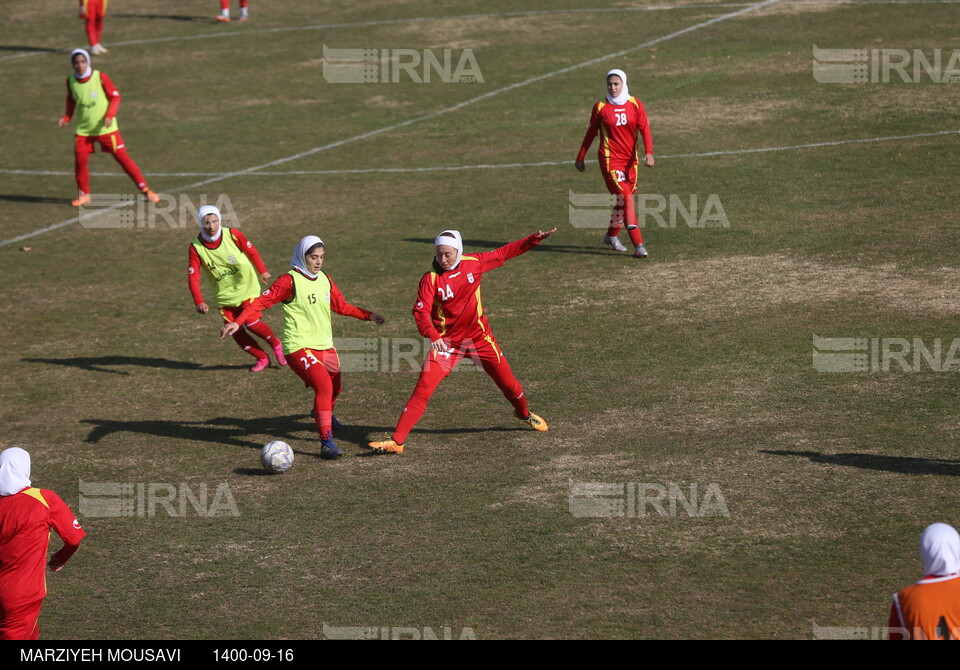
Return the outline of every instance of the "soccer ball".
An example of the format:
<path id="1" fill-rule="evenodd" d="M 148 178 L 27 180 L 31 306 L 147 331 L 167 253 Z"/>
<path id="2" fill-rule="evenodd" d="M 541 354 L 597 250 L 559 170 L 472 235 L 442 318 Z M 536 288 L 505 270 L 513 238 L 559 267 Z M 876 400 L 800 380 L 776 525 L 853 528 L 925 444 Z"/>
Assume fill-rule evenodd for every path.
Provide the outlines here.
<path id="1" fill-rule="evenodd" d="M 294 453 L 291 447 L 286 443 L 282 441 L 271 441 L 264 446 L 261 451 L 260 458 L 262 466 L 268 471 L 274 473 L 281 473 L 286 471 L 292 467 L 294 460 Z"/>

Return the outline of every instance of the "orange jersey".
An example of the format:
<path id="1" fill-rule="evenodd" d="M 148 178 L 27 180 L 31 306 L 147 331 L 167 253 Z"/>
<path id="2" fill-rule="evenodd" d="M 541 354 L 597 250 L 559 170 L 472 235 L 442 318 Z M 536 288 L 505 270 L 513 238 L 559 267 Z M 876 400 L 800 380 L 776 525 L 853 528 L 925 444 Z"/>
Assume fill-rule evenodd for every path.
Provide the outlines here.
<path id="1" fill-rule="evenodd" d="M 599 133 L 600 139 L 598 154 L 601 170 L 606 172 L 612 169 L 623 169 L 627 166 L 637 164 L 639 159 L 638 133 L 643 141 L 645 154 L 653 154 L 652 137 L 644 105 L 632 95 L 623 105 L 615 105 L 606 101 L 600 101 L 594 106 L 586 133 L 577 157 L 577 161 L 582 161 L 594 139 Z"/>
<path id="2" fill-rule="evenodd" d="M 929 576 L 895 594 L 891 610 L 889 639 L 947 639 L 960 640 L 960 575 L 955 574 L 944 577 L 935 577 Z"/>
<path id="3" fill-rule="evenodd" d="M 501 266 L 506 261 L 529 250 L 541 241 L 532 235 L 489 252 L 464 254 L 456 268 L 444 272 L 434 260 L 434 270 L 425 274 L 420 281 L 417 300 L 413 310 L 420 334 L 433 341 L 442 337 L 454 348 L 467 341 L 482 342 L 492 337 L 489 324 L 483 310 L 480 287 L 483 273 Z"/>

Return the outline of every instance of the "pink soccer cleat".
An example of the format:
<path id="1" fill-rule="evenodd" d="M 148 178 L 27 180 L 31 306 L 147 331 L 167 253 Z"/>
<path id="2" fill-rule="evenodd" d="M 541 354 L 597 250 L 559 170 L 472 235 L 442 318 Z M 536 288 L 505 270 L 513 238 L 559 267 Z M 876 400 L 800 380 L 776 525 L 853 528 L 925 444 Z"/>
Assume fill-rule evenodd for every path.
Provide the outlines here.
<path id="1" fill-rule="evenodd" d="M 270 363 L 269 358 L 265 356 L 265 357 L 258 359 L 256 363 L 250 368 L 250 372 L 259 372 L 269 367 Z"/>
<path id="2" fill-rule="evenodd" d="M 285 358 L 282 351 L 282 343 L 278 343 L 273 350 L 278 363 L 281 367 L 287 365 Z"/>

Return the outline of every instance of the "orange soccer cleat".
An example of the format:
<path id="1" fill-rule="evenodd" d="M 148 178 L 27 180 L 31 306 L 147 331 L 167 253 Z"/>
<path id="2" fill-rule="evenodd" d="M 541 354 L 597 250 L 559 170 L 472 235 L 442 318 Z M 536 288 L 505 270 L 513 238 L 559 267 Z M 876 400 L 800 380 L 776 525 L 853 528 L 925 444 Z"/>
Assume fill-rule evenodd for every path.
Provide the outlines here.
<path id="1" fill-rule="evenodd" d="M 215 17 L 217 22 L 229 23 L 232 19 L 228 16 L 219 15 Z"/>
<path id="2" fill-rule="evenodd" d="M 526 418 L 522 417 L 515 411 L 515 417 L 527 423 L 533 428 L 538 431 L 547 431 L 548 427 L 545 421 L 539 416 L 531 412 L 529 414 Z"/>
<path id="3" fill-rule="evenodd" d="M 152 203 L 157 203 L 160 199 L 156 193 L 150 189 L 145 187 L 142 190 L 143 195 Z"/>
<path id="4" fill-rule="evenodd" d="M 88 194 L 82 194 L 76 199 L 70 202 L 73 207 L 80 207 L 90 203 L 91 201 L 91 196 Z"/>
<path id="5" fill-rule="evenodd" d="M 402 454 L 404 450 L 404 445 L 398 444 L 392 438 L 390 439 L 378 442 L 373 442 L 369 443 L 369 447 L 371 447 L 375 453 L 384 454 Z"/>

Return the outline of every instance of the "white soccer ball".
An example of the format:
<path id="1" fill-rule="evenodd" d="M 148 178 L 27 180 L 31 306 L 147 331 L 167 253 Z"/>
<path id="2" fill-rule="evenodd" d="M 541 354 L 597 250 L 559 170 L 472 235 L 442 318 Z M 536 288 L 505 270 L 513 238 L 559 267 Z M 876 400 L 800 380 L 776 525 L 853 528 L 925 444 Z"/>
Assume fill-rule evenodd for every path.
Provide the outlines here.
<path id="1" fill-rule="evenodd" d="M 281 473 L 286 471 L 292 467 L 294 460 L 294 453 L 291 447 L 286 443 L 282 441 L 271 441 L 262 448 L 260 456 L 262 466 L 269 472 L 277 473 Z"/>

